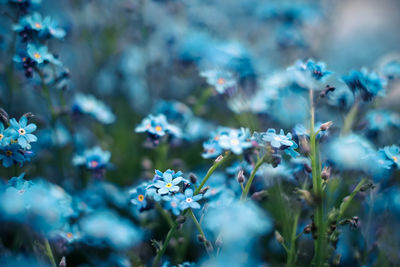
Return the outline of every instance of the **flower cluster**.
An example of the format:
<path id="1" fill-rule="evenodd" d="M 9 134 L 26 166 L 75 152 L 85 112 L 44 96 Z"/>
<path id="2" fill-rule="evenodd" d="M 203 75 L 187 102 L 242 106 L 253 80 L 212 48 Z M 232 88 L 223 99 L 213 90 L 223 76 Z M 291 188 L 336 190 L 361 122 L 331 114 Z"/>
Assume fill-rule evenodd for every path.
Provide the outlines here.
<path id="1" fill-rule="evenodd" d="M 28 119 L 27 116 L 22 116 L 18 122 L 15 118 L 9 119 L 9 127 L 5 128 L 3 124 L 4 123 L 0 123 L 0 158 L 2 161 L 3 166 L 7 168 L 13 166 L 14 164 L 18 164 L 22 167 L 23 163 L 30 160 L 34 154 L 31 150 L 31 143 L 36 142 L 37 138 L 33 133 L 37 127 L 34 123 L 28 123 Z"/>
<path id="2" fill-rule="evenodd" d="M 250 139 L 250 134 L 249 130 L 244 128 L 238 129 L 233 129 L 224 127 L 220 127 L 212 134 L 211 138 L 207 141 L 203 143 L 204 153 L 201 155 L 205 158 L 214 158 L 220 155 L 225 151 L 230 151 L 237 155 L 241 154 L 246 150 L 252 147 L 253 145 Z"/>
<path id="3" fill-rule="evenodd" d="M 114 122 L 116 118 L 114 114 L 112 113 L 111 109 L 102 102 L 91 95 L 77 94 L 74 99 L 72 106 L 72 111 L 75 113 L 87 114 L 93 117 L 103 124 L 110 124 Z"/>
<path id="4" fill-rule="evenodd" d="M 164 114 L 159 114 L 154 116 L 150 114 L 148 117 L 144 118 L 140 124 L 135 128 L 135 132 L 141 133 L 143 132 L 147 133 L 150 138 L 155 141 L 156 141 L 161 138 L 168 134 L 169 136 L 174 137 L 180 137 L 181 135 L 181 130 L 177 127 L 169 123 L 168 122 Z"/>

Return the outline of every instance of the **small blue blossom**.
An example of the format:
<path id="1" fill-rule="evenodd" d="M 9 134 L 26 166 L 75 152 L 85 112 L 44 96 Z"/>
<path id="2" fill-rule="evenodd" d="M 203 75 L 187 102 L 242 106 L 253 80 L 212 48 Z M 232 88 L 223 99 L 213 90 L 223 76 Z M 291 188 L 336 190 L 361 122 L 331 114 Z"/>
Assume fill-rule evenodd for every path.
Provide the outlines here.
<path id="1" fill-rule="evenodd" d="M 398 114 L 391 112 L 387 110 L 370 110 L 366 115 L 367 125 L 368 129 L 372 131 L 379 131 L 383 130 L 392 125 L 395 126 L 399 126 L 399 118 Z"/>
<path id="2" fill-rule="evenodd" d="M 233 129 L 230 130 L 227 134 L 221 135 L 218 141 L 219 146 L 224 149 L 232 151 L 233 153 L 238 155 L 243 153 L 244 150 L 249 148 L 252 147 L 252 143 L 250 141 L 250 135 L 248 129 L 246 129 L 242 128 L 241 130 Z"/>
<path id="3" fill-rule="evenodd" d="M 218 94 L 232 94 L 236 88 L 236 81 L 234 78 L 232 73 L 228 71 L 220 70 L 209 70 L 205 71 L 202 71 L 200 74 L 201 77 L 205 77 L 207 80 L 208 84 L 214 87 Z"/>
<path id="4" fill-rule="evenodd" d="M 326 70 L 326 64 L 322 62 L 315 62 L 311 59 L 309 59 L 305 62 L 304 62 L 300 60 L 296 62 L 294 66 L 288 68 L 288 70 L 292 75 L 299 76 L 301 73 L 310 75 L 312 78 L 318 81 L 328 76 L 333 73 L 330 71 Z M 302 81 L 308 77 L 297 77 L 302 79 L 300 79 L 300 84 L 302 84 L 306 85 L 308 83 L 303 83 Z"/>
<path id="5" fill-rule="evenodd" d="M 153 185 L 157 188 L 158 188 L 157 193 L 161 195 L 167 194 L 169 193 L 178 192 L 180 188 L 180 187 L 177 185 L 183 181 L 183 177 L 180 175 L 183 173 L 179 172 L 175 173 L 175 172 L 169 169 L 163 173 L 157 170 L 156 171 L 156 176 L 161 177 L 161 179 L 157 179 Z"/>
<path id="6" fill-rule="evenodd" d="M 137 206 L 139 210 L 140 210 L 144 209 L 147 205 L 147 200 L 146 198 L 147 194 L 146 190 L 146 186 L 142 185 L 140 186 L 139 186 L 130 191 L 130 193 L 131 203 L 132 203 Z"/>
<path id="7" fill-rule="evenodd" d="M 285 135 L 283 130 L 281 129 L 279 134 L 276 134 L 276 133 L 275 129 L 268 129 L 267 132 L 263 133 L 262 136 L 262 140 L 268 142 L 273 148 L 282 150 L 286 152 L 289 156 L 295 157 L 299 154 L 294 150 L 298 147 L 296 143 L 292 140 L 292 136 L 290 132 Z"/>
<path id="8" fill-rule="evenodd" d="M 84 166 L 89 169 L 92 170 L 96 170 L 105 168 L 109 165 L 109 161 L 112 154 L 108 151 L 104 151 L 99 147 L 97 146 L 93 148 L 85 150 L 82 155 L 75 155 L 73 159 L 73 164 L 76 166 Z"/>
<path id="9" fill-rule="evenodd" d="M 198 209 L 201 207 L 200 204 L 196 201 L 198 201 L 204 197 L 200 194 L 196 195 L 195 196 L 193 191 L 191 188 L 187 188 L 184 193 L 184 195 L 180 195 L 182 194 L 175 196 L 180 200 L 179 207 L 182 210 L 188 209 L 186 208 Z"/>
<path id="10" fill-rule="evenodd" d="M 31 59 L 37 63 L 37 64 L 41 64 L 47 62 L 49 62 L 56 65 L 62 65 L 60 61 L 55 58 L 52 54 L 48 52 L 48 50 L 47 46 L 41 45 L 36 45 L 29 43 L 27 46 L 27 53 Z"/>
<path id="11" fill-rule="evenodd" d="M 143 120 L 135 129 L 135 132 L 146 132 L 152 137 L 156 139 L 162 137 L 167 134 L 167 133 L 172 135 L 173 136 L 177 137 L 181 136 L 181 130 L 177 127 L 171 124 L 169 124 L 164 114 L 159 114 L 154 116 L 150 114 L 149 116 L 144 119 Z"/>
<path id="12" fill-rule="evenodd" d="M 211 140 L 203 143 L 203 150 L 202 157 L 205 158 L 215 158 L 220 155 L 222 154 L 223 150 L 216 141 L 212 140 Z"/>
<path id="13" fill-rule="evenodd" d="M 369 101 L 376 96 L 384 96 L 385 92 L 386 81 L 382 78 L 375 72 L 369 72 L 365 67 L 360 71 L 352 70 L 349 75 L 342 77 L 342 81 L 346 84 L 353 93 L 359 93 L 361 97 L 364 101 Z"/>
<path id="14" fill-rule="evenodd" d="M 400 168 L 400 149 L 398 146 L 394 145 L 390 146 L 387 146 L 382 149 L 384 150 L 381 150 L 386 156 L 393 164 L 394 165 L 398 168 Z"/>
<path id="15" fill-rule="evenodd" d="M 22 166 L 24 161 L 26 161 L 26 159 L 24 156 L 23 152 L 19 150 L 20 146 L 19 145 L 14 143 L 4 147 L 0 147 L 0 160 L 2 160 L 2 162 L 3 166 L 7 168 L 10 167 L 15 164 L 20 164 L 20 166 Z"/>
<path id="16" fill-rule="evenodd" d="M 390 79 L 399 78 L 400 78 L 400 60 L 398 59 L 394 59 L 385 64 L 382 71 L 384 75 Z"/>
<path id="17" fill-rule="evenodd" d="M 10 144 L 12 132 L 10 128 L 5 129 L 4 125 L 0 121 L 0 146 L 6 146 Z"/>
<path id="18" fill-rule="evenodd" d="M 171 196 L 169 196 L 167 195 L 162 198 L 164 201 L 165 202 L 164 207 L 166 210 L 170 210 L 174 215 L 178 216 L 180 213 L 181 212 L 180 207 L 180 199 L 184 198 L 183 197 L 183 194 L 179 193 L 178 194 Z"/>
<path id="19" fill-rule="evenodd" d="M 28 119 L 26 116 L 22 116 L 19 121 L 18 123 L 14 118 L 10 120 L 10 126 L 11 124 L 12 133 L 11 137 L 12 139 L 17 141 L 21 148 L 26 149 L 30 149 L 31 147 L 30 143 L 38 141 L 36 136 L 32 134 L 37 128 L 37 126 L 33 123 L 28 124 Z"/>

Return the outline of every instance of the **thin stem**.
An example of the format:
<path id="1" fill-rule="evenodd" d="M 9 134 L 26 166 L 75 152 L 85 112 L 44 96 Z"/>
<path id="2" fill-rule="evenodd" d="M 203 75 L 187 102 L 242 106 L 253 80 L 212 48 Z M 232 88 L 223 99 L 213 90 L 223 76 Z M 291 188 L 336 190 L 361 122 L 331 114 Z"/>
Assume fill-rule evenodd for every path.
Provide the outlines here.
<path id="1" fill-rule="evenodd" d="M 359 101 L 356 101 L 353 105 L 349 112 L 347 114 L 344 121 L 343 126 L 341 133 L 342 136 L 344 136 L 350 133 L 354 122 L 358 113 Z"/>
<path id="2" fill-rule="evenodd" d="M 53 255 L 51 247 L 47 238 L 46 240 L 45 238 L 44 242 L 46 254 L 49 258 L 51 265 L 51 266 L 55 267 L 57 266 Z"/>
<path id="3" fill-rule="evenodd" d="M 314 212 L 317 229 L 317 238 L 315 241 L 315 249 L 314 258 L 313 260 L 316 267 L 323 266 L 324 259 L 325 235 L 324 217 L 323 210 L 323 195 L 321 173 L 321 165 L 319 157 L 318 145 L 316 141 L 316 137 L 317 133 L 314 132 L 315 124 L 315 114 L 313 94 L 313 90 L 311 89 L 309 90 L 310 104 L 310 156 L 312 171 L 313 191 L 315 196 L 316 202 L 316 207 Z"/>
<path id="4" fill-rule="evenodd" d="M 152 264 L 153 267 L 157 267 L 159 263 L 166 250 L 171 239 L 177 229 L 178 225 L 178 221 L 175 221 L 170 229 L 164 242 L 160 250 L 158 251 L 156 256 Z M 214 162 L 214 163 L 210 168 L 197 189 L 195 190 L 194 195 L 198 195 L 200 191 L 216 169 L 229 158 L 229 154 L 227 152 L 224 157 L 220 160 Z M 189 208 L 182 213 L 183 217 L 184 216 L 189 212 Z"/>
<path id="5" fill-rule="evenodd" d="M 344 200 L 340 206 L 338 218 L 337 220 L 340 221 L 343 217 L 345 212 L 349 206 L 356 194 L 360 191 L 362 187 L 367 181 L 366 177 L 365 179 L 364 177 L 357 185 L 351 193 L 346 199 L 345 202 Z"/>
<path id="6" fill-rule="evenodd" d="M 264 163 L 265 155 L 259 159 L 258 160 L 251 174 L 247 183 L 246 184 L 245 188 L 242 193 L 241 200 L 241 201 L 245 201 L 249 192 L 251 186 L 254 179 L 256 173 L 260 166 Z"/>
<path id="7" fill-rule="evenodd" d="M 209 256 L 211 256 L 211 252 L 210 251 L 207 247 L 206 243 L 204 242 L 207 242 L 207 239 L 203 230 L 199 222 L 193 212 L 192 209 L 189 208 L 188 211 L 197 229 L 200 234 L 204 239 L 204 241 L 203 243 L 205 247 L 206 251 L 207 252 Z"/>

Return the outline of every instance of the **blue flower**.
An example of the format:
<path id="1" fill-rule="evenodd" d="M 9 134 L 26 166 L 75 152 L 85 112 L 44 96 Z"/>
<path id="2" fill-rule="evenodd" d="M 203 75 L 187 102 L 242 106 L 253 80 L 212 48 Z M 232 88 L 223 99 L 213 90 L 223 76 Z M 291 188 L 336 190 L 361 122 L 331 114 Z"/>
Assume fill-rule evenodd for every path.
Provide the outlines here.
<path id="1" fill-rule="evenodd" d="M 234 78 L 232 73 L 228 71 L 222 70 L 218 70 L 214 69 L 216 70 L 212 70 L 202 71 L 200 74 L 201 77 L 205 77 L 207 80 L 208 84 L 214 87 L 218 94 L 232 94 L 236 88 L 236 81 Z"/>
<path id="2" fill-rule="evenodd" d="M 37 63 L 37 64 L 41 64 L 47 62 L 48 62 L 52 63 L 56 65 L 61 65 L 61 62 L 55 58 L 52 54 L 48 52 L 48 50 L 47 46 L 41 45 L 36 45 L 29 43 L 27 46 L 27 53 L 31 59 Z"/>
<path id="3" fill-rule="evenodd" d="M 11 136 L 12 132 L 10 128 L 5 129 L 3 124 L 0 121 L 0 146 L 5 146 L 9 145 L 11 140 Z"/>
<path id="4" fill-rule="evenodd" d="M 301 73 L 310 75 L 310 76 L 316 80 L 320 80 L 328 76 L 333 73 L 330 71 L 326 70 L 326 64 L 322 62 L 315 62 L 311 59 L 308 59 L 306 63 L 300 60 L 296 62 L 294 66 L 288 68 L 288 71 L 295 76 L 301 74 Z M 301 80 L 307 79 L 307 77 L 301 77 Z M 302 82 L 299 83 L 302 84 Z"/>
<path id="5" fill-rule="evenodd" d="M 394 59 L 385 64 L 382 71 L 385 76 L 389 78 L 400 78 L 400 60 L 396 59 Z"/>
<path id="6" fill-rule="evenodd" d="M 177 137 L 181 136 L 181 130 L 177 127 L 168 123 L 166 118 L 164 114 L 159 114 L 154 116 L 150 114 L 150 115 L 145 118 L 135 129 L 135 132 L 147 132 L 150 136 L 155 138 L 157 139 L 167 134 L 167 133 L 172 135 L 173 136 Z"/>
<path id="7" fill-rule="evenodd" d="M 45 25 L 45 27 L 47 34 L 57 39 L 61 39 L 65 37 L 66 33 L 64 30 L 64 29 L 58 27 L 58 23 L 57 22 L 52 20 L 48 20 Z"/>
<path id="8" fill-rule="evenodd" d="M 20 194 L 22 195 L 34 185 L 32 181 L 27 181 L 24 179 L 25 173 L 23 173 L 17 177 L 15 177 L 11 178 L 8 182 L 8 186 L 7 190 L 15 190 Z"/>
<path id="9" fill-rule="evenodd" d="M 283 130 L 281 129 L 279 134 L 276 134 L 276 133 L 275 129 L 268 129 L 267 132 L 261 134 L 262 136 L 262 140 L 268 142 L 273 148 L 282 150 L 286 152 L 289 156 L 295 157 L 299 154 L 294 150 L 298 147 L 296 143 L 292 140 L 292 136 L 290 132 L 285 135 Z"/>
<path id="10" fill-rule="evenodd" d="M 23 163 L 26 160 L 23 153 L 19 150 L 20 146 L 17 144 L 11 144 L 9 145 L 4 147 L 0 147 L 0 160 L 2 160 L 2 162 L 3 166 L 7 168 L 13 165 L 14 164 L 20 164 L 21 167 Z"/>
<path id="11" fill-rule="evenodd" d="M 158 188 L 157 193 L 161 195 L 162 195 L 179 191 L 180 187 L 177 185 L 183 181 L 182 173 L 180 171 L 176 173 L 172 170 L 169 169 L 163 173 L 157 170 L 156 171 L 156 176 L 160 177 L 162 179 L 157 179 L 153 185 L 157 188 Z"/>
<path id="12" fill-rule="evenodd" d="M 342 81 L 350 88 L 353 93 L 359 93 L 361 97 L 364 101 L 370 101 L 373 97 L 378 96 L 384 96 L 385 92 L 386 81 L 382 78 L 375 72 L 369 72 L 365 67 L 360 71 L 352 70 L 349 75 L 342 77 Z"/>
<path id="13" fill-rule="evenodd" d="M 166 210 L 170 210 L 174 215 L 178 216 L 180 213 L 181 212 L 180 207 L 180 199 L 182 199 L 183 194 L 179 193 L 178 194 L 171 196 L 169 196 L 167 195 L 162 198 L 165 202 L 164 207 Z"/>
<path id="14" fill-rule="evenodd" d="M 147 197 L 146 190 L 146 186 L 140 185 L 142 186 L 139 186 L 130 191 L 130 193 L 131 203 L 132 203 L 137 206 L 139 210 L 140 210 L 146 207 L 147 206 L 147 202 L 146 195 Z"/>
<path id="15" fill-rule="evenodd" d="M 250 137 L 249 130 L 247 129 L 241 128 L 241 130 L 234 129 L 230 129 L 228 133 L 226 134 L 221 135 L 218 141 L 219 146 L 224 149 L 232 151 L 233 153 L 238 155 L 243 153 L 243 150 L 247 149 L 251 147 L 252 147 L 252 143 L 250 141 Z"/>
<path id="16" fill-rule="evenodd" d="M 28 120 L 26 116 L 22 116 L 19 121 L 18 123 L 14 118 L 10 120 L 10 124 L 13 131 L 12 132 L 11 138 L 18 141 L 18 144 L 24 149 L 29 149 L 31 148 L 30 143 L 38 141 L 36 136 L 32 134 L 37 128 L 37 126 L 33 123 L 28 124 Z"/>
<path id="17" fill-rule="evenodd" d="M 381 150 L 386 156 L 393 164 L 394 165 L 398 168 L 400 167 L 400 149 L 398 146 L 394 145 L 390 146 L 391 147 L 387 146 L 385 147 L 383 148 L 385 149 Z"/>
<path id="18" fill-rule="evenodd" d="M 107 210 L 102 211 L 98 211 L 83 218 L 80 222 L 81 230 L 82 228 L 83 238 L 92 244 L 102 247 L 106 244 L 111 247 L 117 249 L 127 249 L 137 244 L 141 239 L 142 234 L 140 230 L 128 220 L 123 218 L 112 212 Z"/>
<path id="19" fill-rule="evenodd" d="M 91 95 L 85 95 L 80 93 L 76 94 L 73 102 L 72 109 L 75 112 L 86 114 L 91 116 L 95 118 L 100 122 L 104 124 L 110 124 L 114 122 L 116 118 L 109 107 L 102 102 Z"/>
<path id="20" fill-rule="evenodd" d="M 93 148 L 85 150 L 82 155 L 75 155 L 73 159 L 73 164 L 76 166 L 84 166 L 89 169 L 92 170 L 96 170 L 105 168 L 109 165 L 109 161 L 112 154 L 108 151 L 104 151 L 99 147 L 97 146 Z"/>
<path id="21" fill-rule="evenodd" d="M 220 155 L 222 154 L 223 150 L 216 141 L 212 140 L 211 140 L 203 143 L 203 150 L 202 157 L 205 158 L 215 158 Z"/>
<path id="22" fill-rule="evenodd" d="M 180 200 L 179 207 L 182 210 L 188 209 L 186 208 L 198 209 L 201 207 L 199 203 L 196 201 L 199 201 L 203 197 L 201 194 L 193 195 L 194 193 L 192 189 L 191 188 L 187 188 L 184 193 L 184 195 L 180 194 L 175 196 Z"/>
<path id="23" fill-rule="evenodd" d="M 395 117 L 391 112 L 384 110 L 371 110 L 366 114 L 366 118 L 368 125 L 368 129 L 372 131 L 378 131 L 383 130 L 389 126 L 392 125 L 392 121 Z"/>

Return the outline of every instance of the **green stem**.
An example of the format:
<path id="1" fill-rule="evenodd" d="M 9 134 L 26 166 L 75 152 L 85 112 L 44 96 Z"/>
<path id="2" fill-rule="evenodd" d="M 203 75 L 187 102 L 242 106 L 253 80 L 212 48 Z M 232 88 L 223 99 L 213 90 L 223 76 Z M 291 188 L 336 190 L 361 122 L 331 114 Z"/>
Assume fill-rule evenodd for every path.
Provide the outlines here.
<path id="1" fill-rule="evenodd" d="M 168 144 L 163 142 L 163 143 L 159 145 L 157 149 L 157 153 L 156 168 L 164 171 L 167 165 L 168 157 Z"/>
<path id="2" fill-rule="evenodd" d="M 340 221 L 343 217 L 345 212 L 351 203 L 357 193 L 360 192 L 360 191 L 362 187 L 367 181 L 366 177 L 365 179 L 364 177 L 357 185 L 345 201 L 344 200 L 340 206 L 338 218 L 337 220 Z"/>
<path id="3" fill-rule="evenodd" d="M 359 104 L 359 103 L 357 100 L 353 105 L 349 112 L 347 114 L 344 121 L 343 126 L 341 133 L 342 136 L 344 136 L 350 133 L 354 122 L 356 118 L 358 110 Z"/>
<path id="4" fill-rule="evenodd" d="M 51 247 L 49 243 L 48 239 L 46 239 L 44 240 L 46 255 L 48 256 L 52 267 L 56 267 L 57 266 L 53 255 Z"/>
<path id="5" fill-rule="evenodd" d="M 210 251 L 207 247 L 206 243 L 205 243 L 207 239 L 203 230 L 199 222 L 193 212 L 192 209 L 189 208 L 188 211 L 198 231 L 202 236 L 205 240 L 205 242 L 203 242 L 204 245 L 207 253 L 211 256 L 211 252 Z"/>
<path id="6" fill-rule="evenodd" d="M 177 229 L 178 225 L 178 221 L 175 221 L 170 229 L 164 242 L 160 250 L 158 251 L 156 256 L 152 264 L 153 267 L 157 267 L 159 263 L 166 250 L 171 239 Z M 202 179 L 202 181 L 197 189 L 195 190 L 194 195 L 197 195 L 210 177 L 217 168 L 229 158 L 229 154 L 227 152 L 224 157 L 221 159 L 217 161 L 216 160 L 212 166 L 211 166 L 207 172 L 206 176 Z M 189 211 L 189 209 L 188 209 L 184 211 L 182 215 L 185 216 Z"/>
<path id="7" fill-rule="evenodd" d="M 209 87 L 203 90 L 201 95 L 199 99 L 193 109 L 194 110 L 194 114 L 198 115 L 201 113 L 201 109 L 202 109 L 205 103 L 208 99 L 209 97 L 213 95 L 214 91 L 215 90 L 211 87 Z"/>
<path id="8" fill-rule="evenodd" d="M 246 184 L 245 188 L 242 193 L 241 200 L 241 201 L 245 201 L 249 192 L 251 186 L 254 179 L 256 173 L 259 168 L 264 162 L 264 160 L 266 156 L 264 155 L 263 157 L 259 158 L 253 170 L 247 183 Z"/>
<path id="9" fill-rule="evenodd" d="M 316 205 L 314 213 L 315 217 L 314 218 L 316 224 L 317 230 L 317 238 L 315 241 L 314 265 L 318 267 L 323 266 L 324 262 L 324 255 L 323 255 L 325 248 L 325 230 L 323 208 L 323 195 L 321 173 L 320 169 L 321 167 L 319 156 L 318 145 L 316 141 L 316 133 L 314 132 L 315 122 L 315 115 L 313 94 L 313 90 L 309 89 L 310 105 L 310 156 L 312 171 L 313 190 L 316 201 Z"/>

